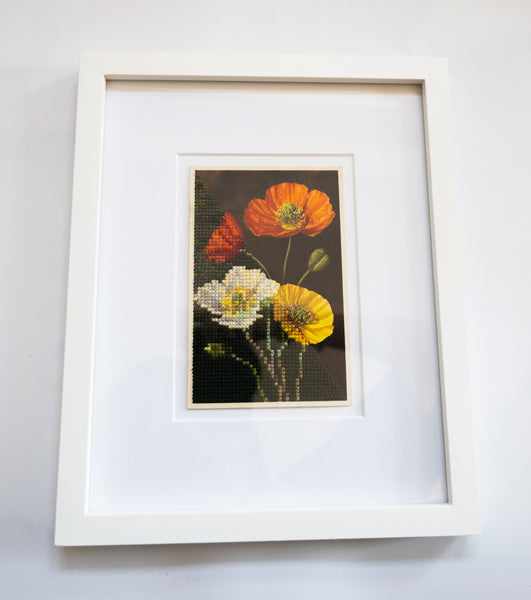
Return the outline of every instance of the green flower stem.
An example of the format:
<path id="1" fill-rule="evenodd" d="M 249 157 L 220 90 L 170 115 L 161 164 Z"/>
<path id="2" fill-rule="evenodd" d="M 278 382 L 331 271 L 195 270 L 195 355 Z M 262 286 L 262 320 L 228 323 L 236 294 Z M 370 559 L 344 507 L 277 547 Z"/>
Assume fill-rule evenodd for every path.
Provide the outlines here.
<path id="1" fill-rule="evenodd" d="M 260 358 L 262 362 L 267 368 L 275 385 L 278 390 L 279 400 L 280 402 L 282 399 L 282 390 L 275 372 L 274 357 L 270 362 L 262 349 L 258 344 L 251 339 L 248 329 L 244 331 L 245 337 L 248 342 L 251 346 L 256 352 Z"/>
<path id="2" fill-rule="evenodd" d="M 287 390 L 287 381 L 285 367 L 282 359 L 282 355 L 283 351 L 288 344 L 288 340 L 287 336 L 283 330 L 281 330 L 280 335 L 280 343 L 276 349 L 277 350 L 273 349 L 273 359 L 274 361 L 276 356 L 276 363 L 279 374 L 279 383 L 282 389 L 284 401 L 289 402 L 290 398 L 289 394 Z"/>
<path id="3" fill-rule="evenodd" d="M 267 268 L 260 260 L 247 250 L 245 250 L 242 252 L 254 260 L 263 270 L 269 279 L 273 279 L 272 278 Z"/>
<path id="4" fill-rule="evenodd" d="M 283 283 L 285 283 L 286 279 L 286 272 L 288 257 L 290 252 L 292 240 L 292 237 L 288 237 L 288 244 L 285 256 L 283 268 Z"/>
<path id="5" fill-rule="evenodd" d="M 245 330 L 244 333 L 246 339 L 251 346 L 257 353 L 264 363 L 272 375 L 274 375 L 274 371 L 269 361 L 265 355 L 263 351 L 251 338 L 248 330 Z"/>
<path id="6" fill-rule="evenodd" d="M 272 360 L 274 360 L 274 355 L 272 351 L 271 338 L 271 321 L 272 317 L 271 312 L 271 304 L 269 303 L 266 313 L 266 341 L 268 350 L 271 356 Z"/>
<path id="7" fill-rule="evenodd" d="M 299 286 L 306 277 L 311 271 L 311 269 L 308 269 L 302 276 L 299 280 L 297 284 Z"/>
<path id="8" fill-rule="evenodd" d="M 285 401 L 289 402 L 290 398 L 286 388 L 286 374 L 284 365 L 281 356 L 283 347 L 281 347 L 276 350 L 277 361 L 280 372 L 281 381 L 281 385 L 284 395 Z"/>
<path id="9" fill-rule="evenodd" d="M 253 373 L 255 377 L 257 385 L 257 388 L 264 402 L 269 402 L 268 398 L 267 398 L 261 385 L 261 381 L 260 376 L 256 368 L 250 362 L 239 357 L 234 354 L 231 354 L 231 358 L 240 363 L 248 367 Z"/>
<path id="10" fill-rule="evenodd" d="M 301 344 L 301 348 L 299 352 L 298 362 L 299 368 L 299 373 L 296 379 L 296 401 L 300 401 L 301 397 L 300 396 L 300 387 L 303 375 L 303 356 L 305 349 L 305 345 Z"/>

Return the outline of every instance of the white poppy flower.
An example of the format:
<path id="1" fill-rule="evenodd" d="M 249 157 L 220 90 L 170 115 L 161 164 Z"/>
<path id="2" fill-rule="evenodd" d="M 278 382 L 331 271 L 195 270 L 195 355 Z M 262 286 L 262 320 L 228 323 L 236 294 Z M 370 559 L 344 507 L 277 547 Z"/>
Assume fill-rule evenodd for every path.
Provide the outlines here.
<path id="1" fill-rule="evenodd" d="M 226 275 L 223 281 L 212 281 L 199 288 L 194 296 L 194 300 L 200 306 L 208 310 L 214 315 L 213 320 L 230 328 L 237 329 L 246 329 L 258 318 L 263 316 L 259 314 L 262 300 L 272 297 L 277 291 L 280 284 L 267 278 L 263 272 L 258 269 L 248 269 L 242 266 L 234 266 Z"/>

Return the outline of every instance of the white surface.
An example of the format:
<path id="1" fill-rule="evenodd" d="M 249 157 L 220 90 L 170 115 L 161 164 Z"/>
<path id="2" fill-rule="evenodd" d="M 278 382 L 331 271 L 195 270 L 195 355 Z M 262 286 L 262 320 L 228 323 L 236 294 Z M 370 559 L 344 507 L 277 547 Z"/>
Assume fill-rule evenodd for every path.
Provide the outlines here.
<path id="1" fill-rule="evenodd" d="M 102 192 L 91 453 L 88 513 L 277 508 L 286 509 L 436 503 L 447 502 L 433 298 L 421 90 L 416 86 L 372 86 L 171 84 L 135 85 L 116 83 L 108 85 Z M 361 263 L 361 327 L 366 368 L 366 418 L 351 420 L 361 414 L 359 383 L 352 408 L 211 411 L 200 414 L 186 410 L 188 339 L 182 334 L 187 315 L 189 166 L 213 164 L 213 155 L 188 158 L 177 172 L 174 157 L 201 148 L 207 151 L 245 152 L 250 156 L 226 158 L 234 166 L 260 162 L 257 154 L 269 153 L 269 165 L 289 163 L 288 158 L 274 158 L 275 151 L 292 155 L 291 165 L 342 164 L 347 185 L 344 204 L 351 252 L 348 267 L 350 318 L 357 324 L 357 259 L 353 243 L 357 236 Z M 355 153 L 359 236 L 355 235 L 352 158 Z M 359 371 L 358 340 L 354 336 L 353 369 Z M 170 423 L 172 401 L 176 403 L 178 421 Z M 173 360 L 174 327 L 180 330 Z M 299 157 L 301 151 L 321 156 Z M 251 137 L 246 123 L 253 123 Z"/>
<path id="2" fill-rule="evenodd" d="M 8 295 L 2 295 L 2 432 L 1 439 L 2 571 L 0 595 L 6 598 L 90 598 L 101 597 L 220 598 L 321 597 L 378 599 L 397 598 L 528 598 L 531 524 L 529 519 L 531 450 L 526 438 L 531 409 L 529 402 L 530 264 L 528 181 L 530 122 L 528 113 L 530 53 L 529 38 L 530 7 L 527 1 L 436 3 L 383 1 L 317 4 L 313 10 L 302 2 L 241 3 L 80 2 L 74 11 L 69 3 L 4 2 L 0 8 L 0 41 L 4 91 L 0 116 L 2 172 L 2 280 L 10 282 Z M 264 51 L 321 53 L 449 55 L 458 187 L 463 226 L 456 233 L 464 248 L 469 351 L 477 441 L 483 533 L 480 537 L 451 540 L 411 540 L 59 550 L 52 546 L 62 358 L 77 56 L 84 49 L 207 51 L 246 51 L 258 42 Z"/>

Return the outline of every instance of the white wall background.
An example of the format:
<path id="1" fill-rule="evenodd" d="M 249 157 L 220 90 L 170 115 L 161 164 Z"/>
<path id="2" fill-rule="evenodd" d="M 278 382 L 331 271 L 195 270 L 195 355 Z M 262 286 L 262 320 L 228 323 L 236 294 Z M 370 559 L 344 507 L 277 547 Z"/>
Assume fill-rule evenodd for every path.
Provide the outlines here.
<path id="1" fill-rule="evenodd" d="M 531 234 L 531 113 L 531 3 L 527 0 L 183 0 L 0 0 L 0 284 L 0 599 L 53 598 L 188 598 L 256 599 L 285 598 L 437 599 L 442 598 L 522 599 L 531 597 L 531 450 L 528 431 L 531 420 Z M 457 182 L 462 221 L 455 238 L 463 247 L 470 364 L 483 534 L 470 538 L 66 549 L 54 548 L 53 539 L 72 174 L 77 60 L 81 50 L 355 54 L 449 56 Z"/>

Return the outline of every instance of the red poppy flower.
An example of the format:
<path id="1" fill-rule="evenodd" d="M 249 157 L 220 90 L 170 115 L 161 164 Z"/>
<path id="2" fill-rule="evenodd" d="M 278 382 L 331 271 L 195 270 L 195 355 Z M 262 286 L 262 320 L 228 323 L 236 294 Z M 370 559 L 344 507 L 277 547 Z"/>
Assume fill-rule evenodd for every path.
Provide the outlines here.
<path id="1" fill-rule="evenodd" d="M 245 222 L 253 234 L 257 236 L 290 237 L 300 233 L 313 237 L 318 234 L 331 223 L 335 216 L 328 195 L 318 190 L 309 190 L 305 185 L 286 182 L 271 187 L 266 191 L 265 199 L 254 199 L 249 203 L 244 216 Z"/>
<path id="2" fill-rule="evenodd" d="M 227 212 L 223 215 L 221 225 L 214 231 L 205 248 L 206 257 L 220 263 L 236 257 L 243 247 L 243 230 L 239 223 L 231 213 Z"/>

